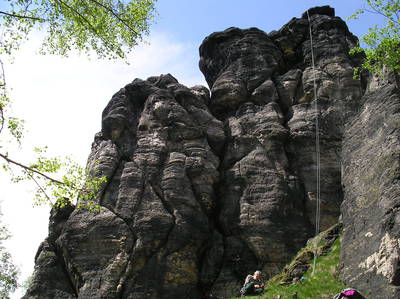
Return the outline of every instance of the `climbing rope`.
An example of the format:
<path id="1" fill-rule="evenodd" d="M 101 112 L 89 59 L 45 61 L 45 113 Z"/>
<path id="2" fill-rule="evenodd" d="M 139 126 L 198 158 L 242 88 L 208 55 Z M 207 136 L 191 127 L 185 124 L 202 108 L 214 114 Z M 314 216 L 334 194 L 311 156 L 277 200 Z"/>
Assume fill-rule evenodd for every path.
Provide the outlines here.
<path id="1" fill-rule="evenodd" d="M 307 11 L 307 15 L 309 23 L 310 47 L 311 51 L 311 55 L 313 75 L 313 83 L 314 101 L 316 117 L 315 118 L 315 128 L 316 132 L 315 136 L 316 152 L 316 162 L 317 166 L 316 179 L 316 206 L 315 229 L 315 236 L 319 235 L 320 227 L 320 220 L 321 214 L 320 208 L 321 204 L 320 193 L 320 150 L 319 127 L 319 114 L 317 92 L 316 83 L 315 68 L 315 64 L 313 48 L 313 42 L 312 29 L 311 22 L 308 9 Z M 312 275 L 314 275 L 316 267 L 317 251 L 317 244 L 318 243 L 314 242 L 314 255 L 313 268 Z"/>

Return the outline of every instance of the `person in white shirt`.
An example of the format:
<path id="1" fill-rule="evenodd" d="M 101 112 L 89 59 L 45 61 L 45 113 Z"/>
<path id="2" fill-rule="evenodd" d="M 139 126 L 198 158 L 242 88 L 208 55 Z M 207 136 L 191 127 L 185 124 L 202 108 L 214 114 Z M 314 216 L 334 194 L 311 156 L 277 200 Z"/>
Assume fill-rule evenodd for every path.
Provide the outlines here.
<path id="1" fill-rule="evenodd" d="M 241 290 L 241 294 L 244 295 L 257 295 L 262 293 L 264 289 L 264 283 L 261 282 L 261 271 L 255 271 L 253 275 L 248 275 L 245 280 L 244 284 Z"/>

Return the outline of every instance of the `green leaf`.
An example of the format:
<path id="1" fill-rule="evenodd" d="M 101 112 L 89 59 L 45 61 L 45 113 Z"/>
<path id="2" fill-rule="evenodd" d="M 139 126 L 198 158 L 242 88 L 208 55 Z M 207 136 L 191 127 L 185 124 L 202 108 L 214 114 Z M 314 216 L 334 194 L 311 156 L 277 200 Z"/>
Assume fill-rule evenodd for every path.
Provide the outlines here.
<path id="1" fill-rule="evenodd" d="M 361 39 L 367 47 L 363 49 L 358 47 L 351 49 L 350 54 L 353 55 L 361 50 L 365 50 L 366 58 L 362 64 L 362 68 L 366 69 L 377 75 L 382 75 L 385 68 L 393 72 L 398 76 L 400 68 L 400 22 L 399 18 L 400 14 L 400 0 L 368 0 L 367 3 L 372 9 L 367 11 L 384 16 L 387 22 L 385 27 L 376 25 L 370 28 L 367 34 L 364 35 Z M 359 15 L 361 11 L 356 11 L 353 15 Z"/>

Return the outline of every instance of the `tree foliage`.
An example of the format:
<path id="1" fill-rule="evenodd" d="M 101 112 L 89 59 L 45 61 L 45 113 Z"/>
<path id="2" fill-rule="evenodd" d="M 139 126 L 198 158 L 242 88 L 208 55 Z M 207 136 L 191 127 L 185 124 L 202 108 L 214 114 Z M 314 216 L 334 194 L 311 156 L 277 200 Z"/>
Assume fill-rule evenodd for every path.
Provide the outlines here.
<path id="1" fill-rule="evenodd" d="M 0 53 L 11 54 L 13 50 L 19 47 L 21 41 L 25 40 L 30 32 L 35 29 L 45 32 L 42 48 L 42 53 L 48 53 L 66 55 L 74 48 L 89 55 L 93 50 L 100 57 L 117 58 L 115 57 L 125 58 L 127 53 L 149 32 L 149 27 L 154 16 L 154 0 L 133 0 L 129 1 L 113 0 L 7 0 L 7 10 L 0 10 L 0 20 L 3 30 L 3 37 L 0 42 Z"/>
<path id="2" fill-rule="evenodd" d="M 97 193 L 106 181 L 106 177 L 101 177 L 92 176 L 87 169 L 83 168 L 69 157 L 52 157 L 47 155 L 46 148 L 34 148 L 36 155 L 34 162 L 28 165 L 15 161 L 0 153 L 0 155 L 7 163 L 3 163 L 3 169 L 10 174 L 12 182 L 33 181 L 36 186 L 34 198 L 36 204 L 50 203 L 52 206 L 63 207 L 72 203 L 75 199 L 79 198 L 79 203 L 78 207 L 84 207 L 95 212 L 100 208 L 94 201 Z"/>
<path id="3" fill-rule="evenodd" d="M 361 41 L 366 45 L 365 49 L 359 46 L 352 49 L 351 53 L 355 54 L 356 53 L 364 52 L 366 56 L 362 66 L 375 74 L 382 74 L 383 70 L 386 68 L 395 74 L 397 80 L 399 80 L 400 68 L 400 0 L 367 0 L 368 8 L 358 10 L 349 18 L 358 18 L 359 15 L 367 12 L 382 15 L 386 21 L 386 26 L 381 26 L 376 25 L 369 29 L 368 33 L 361 38 Z"/>
<path id="4" fill-rule="evenodd" d="M 3 242 L 11 237 L 7 229 L 4 225 L 0 223 L 0 298 L 9 298 L 9 294 L 13 292 L 18 286 L 18 282 L 17 281 L 19 273 L 19 269 L 15 266 L 12 260 L 10 253 L 4 248 Z M 0 211 L 0 220 L 2 215 Z"/>
<path id="5" fill-rule="evenodd" d="M 155 0 L 5 0 L 0 9 L 0 157 L 3 161 L 2 166 L 10 175 L 13 182 L 29 180 L 33 182 L 36 186 L 35 198 L 37 203 L 49 202 L 53 205 L 64 206 L 79 197 L 82 204 L 90 209 L 98 208 L 92 201 L 100 187 L 105 183 L 105 178 L 92 176 L 83 168 L 69 158 L 53 157 L 48 156 L 45 149 L 35 149 L 36 159 L 30 163 L 23 163 L 12 158 L 9 153 L 11 149 L 10 144 L 15 143 L 20 145 L 24 134 L 24 121 L 12 115 L 10 92 L 7 86 L 6 74 L 4 70 L 4 59 L 12 57 L 15 52 L 35 29 L 43 39 L 39 53 L 44 54 L 55 54 L 66 56 L 73 50 L 103 58 L 113 59 L 118 58 L 126 59 L 128 53 L 148 34 L 150 25 L 155 15 Z"/>

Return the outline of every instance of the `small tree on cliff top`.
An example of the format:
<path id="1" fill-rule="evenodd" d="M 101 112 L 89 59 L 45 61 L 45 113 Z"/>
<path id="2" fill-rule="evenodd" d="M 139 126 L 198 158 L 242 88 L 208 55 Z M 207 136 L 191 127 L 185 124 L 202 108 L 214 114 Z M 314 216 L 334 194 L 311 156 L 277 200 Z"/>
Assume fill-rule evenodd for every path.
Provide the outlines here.
<path id="1" fill-rule="evenodd" d="M 351 53 L 364 52 L 366 56 L 366 58 L 362 66 L 375 74 L 381 74 L 385 67 L 394 73 L 398 86 L 400 79 L 400 0 L 367 0 L 369 8 L 357 10 L 350 18 L 356 18 L 361 14 L 367 12 L 381 15 L 385 17 L 386 21 L 386 26 L 380 27 L 377 25 L 369 29 L 369 32 L 361 38 L 361 41 L 365 43 L 367 47 L 363 49 L 359 46 L 351 50 Z"/>
<path id="2" fill-rule="evenodd" d="M 20 145 L 23 134 L 23 121 L 13 116 L 10 109 L 11 101 L 6 83 L 6 74 L 4 70 L 4 64 L 5 58 L 10 58 L 28 38 L 33 29 L 44 33 L 40 54 L 55 54 L 66 56 L 72 50 L 77 50 L 88 55 L 95 55 L 100 58 L 107 58 L 112 59 L 119 58 L 126 59 L 126 54 L 148 34 L 150 25 L 155 13 L 155 0 L 132 0 L 128 1 L 116 0 L 6 0 L 0 6 L 0 157 L 3 161 L 2 167 L 9 172 L 14 182 L 25 180 L 33 181 L 37 185 L 36 198 L 39 202 L 49 202 L 53 205 L 63 206 L 78 196 L 85 199 L 92 199 L 105 179 L 90 177 L 87 171 L 71 160 L 46 155 L 45 149 L 35 149 L 36 161 L 26 164 L 14 159 L 8 154 L 11 150 L 10 140 Z"/>

